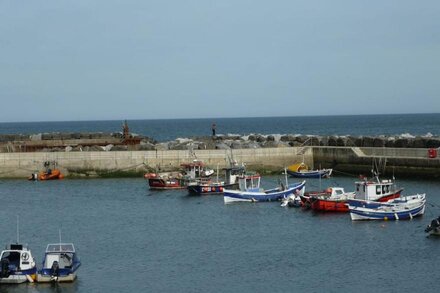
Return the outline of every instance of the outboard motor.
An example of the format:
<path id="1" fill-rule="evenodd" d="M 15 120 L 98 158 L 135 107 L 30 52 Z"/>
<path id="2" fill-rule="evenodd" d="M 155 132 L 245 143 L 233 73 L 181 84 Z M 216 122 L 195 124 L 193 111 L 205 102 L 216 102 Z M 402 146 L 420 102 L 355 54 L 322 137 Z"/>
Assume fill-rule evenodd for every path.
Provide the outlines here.
<path id="1" fill-rule="evenodd" d="M 8 278 L 10 276 L 9 265 L 9 260 L 7 259 L 3 259 L 2 261 L 1 259 L 0 266 L 1 270 L 0 271 L 0 278 Z"/>
<path id="2" fill-rule="evenodd" d="M 435 229 L 440 227 L 440 216 L 439 218 L 432 220 L 430 226 L 429 224 L 425 230 L 426 233 L 427 231 L 427 233 Z"/>
<path id="3" fill-rule="evenodd" d="M 51 275 L 52 279 L 57 280 L 59 276 L 59 266 L 58 261 L 54 261 L 51 268 Z"/>

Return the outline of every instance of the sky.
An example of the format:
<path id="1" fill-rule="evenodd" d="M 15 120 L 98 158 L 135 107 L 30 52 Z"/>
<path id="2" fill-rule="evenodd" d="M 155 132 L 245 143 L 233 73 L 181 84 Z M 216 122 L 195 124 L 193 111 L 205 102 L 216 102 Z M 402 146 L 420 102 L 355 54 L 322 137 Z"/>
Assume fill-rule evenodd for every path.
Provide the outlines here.
<path id="1" fill-rule="evenodd" d="M 156 0 L 106 0 L 44 1 L 0 0 L 0 122 L 198 118 L 378 114 L 401 113 L 440 113 L 440 1 L 314 0 L 303 1 L 289 0 Z"/>

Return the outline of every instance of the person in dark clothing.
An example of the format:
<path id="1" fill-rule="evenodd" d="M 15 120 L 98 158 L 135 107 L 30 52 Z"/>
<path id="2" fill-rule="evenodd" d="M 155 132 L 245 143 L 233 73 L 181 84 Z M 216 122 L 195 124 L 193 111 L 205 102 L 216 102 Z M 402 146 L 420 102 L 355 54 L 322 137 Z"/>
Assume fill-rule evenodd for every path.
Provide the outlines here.
<path id="1" fill-rule="evenodd" d="M 211 128 L 212 130 L 212 136 L 215 136 L 216 134 L 216 125 L 217 124 L 213 123 Z"/>

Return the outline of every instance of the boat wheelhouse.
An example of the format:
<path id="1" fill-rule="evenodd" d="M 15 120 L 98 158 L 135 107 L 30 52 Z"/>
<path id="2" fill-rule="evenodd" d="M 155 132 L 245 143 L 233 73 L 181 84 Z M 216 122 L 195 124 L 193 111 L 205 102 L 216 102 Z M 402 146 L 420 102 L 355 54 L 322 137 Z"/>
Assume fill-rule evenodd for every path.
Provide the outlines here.
<path id="1" fill-rule="evenodd" d="M 404 188 L 399 188 L 395 185 L 395 181 L 390 179 L 386 180 L 380 180 L 377 175 L 374 181 L 367 180 L 367 177 L 362 178 L 365 180 L 355 182 L 356 190 L 354 199 L 349 199 L 348 201 L 350 206 L 364 206 L 370 202 L 386 202 L 392 199 L 399 198 Z"/>
<path id="2" fill-rule="evenodd" d="M 5 250 L 2 251 L 0 257 L 0 283 L 17 284 L 27 282 L 32 282 L 36 279 L 36 275 L 37 271 L 35 260 L 30 250 L 26 245 L 17 243 L 8 245 Z"/>

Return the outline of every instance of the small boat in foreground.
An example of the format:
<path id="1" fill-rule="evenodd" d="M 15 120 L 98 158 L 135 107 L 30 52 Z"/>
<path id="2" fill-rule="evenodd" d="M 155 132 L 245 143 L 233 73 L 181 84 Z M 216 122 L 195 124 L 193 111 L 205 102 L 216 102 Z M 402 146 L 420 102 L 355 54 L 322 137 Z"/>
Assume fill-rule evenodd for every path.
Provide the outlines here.
<path id="1" fill-rule="evenodd" d="M 374 206 L 349 206 L 350 215 L 352 220 L 398 220 L 411 219 L 414 217 L 423 215 L 425 210 L 426 198 L 426 194 L 417 194 L 410 196 L 402 197 L 385 202 L 376 202 Z"/>
<path id="2" fill-rule="evenodd" d="M 426 227 L 425 232 L 428 233 L 430 234 L 428 235 L 439 236 L 440 236 L 440 216 L 437 218 L 432 220 L 430 224 Z"/>
<path id="3" fill-rule="evenodd" d="M 47 246 L 42 265 L 42 269 L 38 271 L 37 278 L 37 282 L 73 282 L 76 278 L 76 272 L 81 264 L 80 260 L 77 255 L 73 243 L 55 243 L 53 244 L 48 244 Z"/>
<path id="4" fill-rule="evenodd" d="M 304 163 L 300 163 L 291 165 L 287 168 L 287 172 L 290 176 L 298 178 L 327 178 L 331 176 L 333 170 L 331 169 L 327 169 L 309 170 L 309 167 Z"/>
<path id="5" fill-rule="evenodd" d="M 8 245 L 5 250 L 2 251 L 0 257 L 0 283 L 13 284 L 17 284 L 27 282 L 35 282 L 37 270 L 35 260 L 29 248 L 25 245 L 17 243 Z"/>

